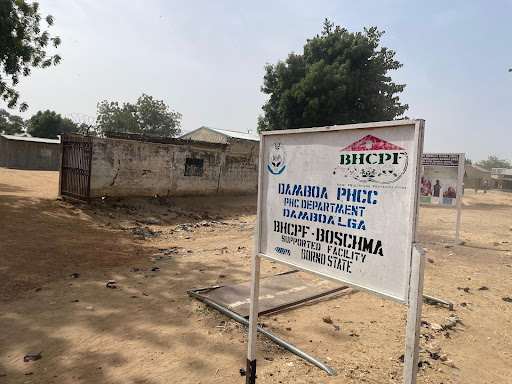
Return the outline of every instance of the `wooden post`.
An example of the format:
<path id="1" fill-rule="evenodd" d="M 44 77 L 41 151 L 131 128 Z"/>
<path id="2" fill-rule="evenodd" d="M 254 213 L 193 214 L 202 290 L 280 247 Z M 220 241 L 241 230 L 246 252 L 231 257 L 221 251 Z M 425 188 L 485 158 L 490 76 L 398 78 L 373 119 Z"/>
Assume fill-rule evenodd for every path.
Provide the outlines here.
<path id="1" fill-rule="evenodd" d="M 256 365 L 257 343 L 258 312 L 260 276 L 260 261 L 261 259 L 258 255 L 256 246 L 255 248 L 254 246 L 252 268 L 252 280 L 250 298 L 249 332 L 248 337 L 248 352 L 246 372 L 246 384 L 256 384 Z"/>
<path id="2" fill-rule="evenodd" d="M 404 361 L 403 384 L 417 384 L 417 375 L 419 352 L 419 345 L 421 321 L 421 317 L 423 298 L 423 281 L 425 261 L 425 254 L 421 247 L 418 243 L 413 243 L 412 252 L 411 278 L 407 321 L 406 330 L 406 345 L 404 357 Z"/>

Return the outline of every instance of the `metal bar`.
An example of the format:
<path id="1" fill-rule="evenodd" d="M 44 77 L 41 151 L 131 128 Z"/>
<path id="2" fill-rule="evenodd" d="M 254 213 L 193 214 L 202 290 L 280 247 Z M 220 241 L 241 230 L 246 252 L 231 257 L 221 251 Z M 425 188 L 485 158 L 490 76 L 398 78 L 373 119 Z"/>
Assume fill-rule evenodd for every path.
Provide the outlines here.
<path id="1" fill-rule="evenodd" d="M 425 294 L 423 294 L 423 298 L 428 300 L 436 302 L 447 305 L 448 306 L 450 311 L 453 311 L 453 303 L 447 301 L 436 297 Z"/>
<path id="2" fill-rule="evenodd" d="M 268 331 L 258 326 L 256 330 L 270 340 L 296 355 L 302 358 L 321 369 L 327 372 L 331 376 L 337 376 L 337 372 L 327 365 L 289 343 L 285 341 Z M 249 326 L 249 321 L 243 317 L 232 311 L 208 299 L 202 297 L 193 291 L 186 291 L 189 295 L 201 301 L 217 310 L 223 314 L 246 326 Z"/>

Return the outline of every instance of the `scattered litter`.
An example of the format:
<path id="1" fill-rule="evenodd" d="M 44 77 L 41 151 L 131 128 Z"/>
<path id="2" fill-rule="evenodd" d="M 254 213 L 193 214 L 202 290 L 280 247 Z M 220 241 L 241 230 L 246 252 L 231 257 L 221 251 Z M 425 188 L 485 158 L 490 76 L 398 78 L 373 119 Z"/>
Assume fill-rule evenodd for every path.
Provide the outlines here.
<path id="1" fill-rule="evenodd" d="M 86 309 L 89 310 L 93 311 L 93 306 L 87 306 Z"/>
<path id="2" fill-rule="evenodd" d="M 441 354 L 439 358 L 442 362 L 443 360 L 443 362 L 448 360 L 447 355 L 448 354 Z"/>
<path id="3" fill-rule="evenodd" d="M 458 376 L 459 375 L 455 372 L 452 372 L 453 377 L 454 376 Z"/>
<path id="4" fill-rule="evenodd" d="M 452 248 L 452 246 L 450 245 L 445 245 L 444 248 Z"/>
<path id="5" fill-rule="evenodd" d="M 477 289 L 481 291 L 488 290 L 489 290 L 489 288 L 485 286 L 483 286 L 479 288 Z"/>
<path id="6" fill-rule="evenodd" d="M 227 276 L 225 275 L 221 274 L 220 273 L 219 278 L 224 278 Z"/>
<path id="7" fill-rule="evenodd" d="M 494 243 L 493 241 L 493 246 L 499 246 L 500 244 L 500 242 L 495 241 Z"/>
<path id="8" fill-rule="evenodd" d="M 152 272 L 157 271 L 161 268 L 157 267 L 152 267 L 151 271 L 154 271 Z"/>
<path id="9" fill-rule="evenodd" d="M 397 360 L 402 363 L 404 363 L 404 354 L 402 354 Z"/>
<path id="10" fill-rule="evenodd" d="M 24 362 L 35 361 L 42 359 L 41 352 L 42 354 L 42 351 L 35 355 L 25 355 L 23 359 Z"/>
<path id="11" fill-rule="evenodd" d="M 477 272 L 475 272 L 474 275 L 481 275 L 481 273 Z"/>
<path id="12" fill-rule="evenodd" d="M 434 260 L 430 258 L 427 258 L 427 261 L 430 263 L 434 263 Z"/>
<path id="13" fill-rule="evenodd" d="M 199 272 L 203 272 L 207 270 L 206 268 L 202 269 L 199 269 Z"/>
<path id="14" fill-rule="evenodd" d="M 139 268 L 133 267 L 132 270 L 132 272 L 138 272 L 139 270 Z"/>
<path id="15" fill-rule="evenodd" d="M 322 319 L 325 323 L 329 324 L 333 324 L 333 322 L 330 316 L 324 316 L 326 317 L 322 317 Z"/>
<path id="16" fill-rule="evenodd" d="M 138 298 L 138 296 L 134 295 L 132 296 L 129 297 L 131 298 Z"/>
<path id="17" fill-rule="evenodd" d="M 339 331 L 340 329 L 340 327 L 336 325 L 334 325 L 334 329 L 335 331 Z"/>
<path id="18" fill-rule="evenodd" d="M 284 364 L 286 366 L 287 366 L 291 367 L 295 365 L 294 364 L 293 362 L 289 362 Z"/>
<path id="19" fill-rule="evenodd" d="M 503 297 L 502 299 L 503 301 L 512 303 L 512 298 L 508 297 Z"/>
<path id="20" fill-rule="evenodd" d="M 115 289 L 118 287 L 114 284 L 116 284 L 116 281 L 112 281 L 114 280 L 110 281 L 106 284 L 107 289 L 108 288 Z"/>
<path id="21" fill-rule="evenodd" d="M 466 241 L 463 241 L 458 244 L 462 246 L 466 245 Z"/>
<path id="22" fill-rule="evenodd" d="M 33 375 L 33 372 L 29 372 L 24 374 L 27 376 Z"/>
<path id="23" fill-rule="evenodd" d="M 70 301 L 73 303 L 75 302 L 79 302 L 79 300 L 77 299 L 75 300 Z"/>
<path id="24" fill-rule="evenodd" d="M 154 259 L 159 261 L 162 260 L 171 260 L 172 258 L 172 256 L 166 256 L 164 257 L 157 257 Z"/>
<path id="25" fill-rule="evenodd" d="M 78 273 L 74 273 L 70 275 L 70 278 L 77 278 L 81 275 Z"/>
<path id="26" fill-rule="evenodd" d="M 44 288 L 40 287 L 38 288 L 37 289 L 36 287 L 35 292 L 38 292 L 42 290 Z"/>
<path id="27" fill-rule="evenodd" d="M 145 291 L 143 291 L 142 294 L 144 296 L 149 296 L 149 294 Z"/>
<path id="28" fill-rule="evenodd" d="M 469 293 L 469 289 L 471 288 L 468 287 L 459 287 L 456 289 L 461 290 L 465 291 L 463 292 Z"/>
<path id="29" fill-rule="evenodd" d="M 240 367 L 239 372 L 241 376 L 246 376 L 246 372 L 245 369 L 241 368 Z"/>

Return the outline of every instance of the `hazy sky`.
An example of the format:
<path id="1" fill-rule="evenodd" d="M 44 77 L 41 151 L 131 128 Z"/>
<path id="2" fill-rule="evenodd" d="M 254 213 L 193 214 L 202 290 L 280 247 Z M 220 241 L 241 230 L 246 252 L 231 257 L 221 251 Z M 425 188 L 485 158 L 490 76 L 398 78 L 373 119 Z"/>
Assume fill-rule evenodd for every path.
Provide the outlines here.
<path id="1" fill-rule="evenodd" d="M 52 109 L 64 115 L 75 112 L 94 116 L 99 100 L 134 102 L 143 92 L 165 101 L 171 108 L 183 114 L 182 127 L 187 132 L 203 125 L 245 132 L 256 131 L 257 119 L 267 95 L 260 93 L 265 64 L 284 60 L 291 51 L 301 53 L 306 40 L 321 32 L 324 17 L 354 33 L 372 25 L 386 32 L 380 43 L 397 52 L 396 57 L 405 67 L 391 73 L 393 81 L 408 84 L 400 99 L 411 106 L 406 116 L 426 119 L 425 152 L 466 152 L 466 156 L 477 162 L 492 153 L 512 161 L 512 73 L 507 72 L 512 66 L 512 1 L 318 1 L 217 1 L 40 0 L 42 15 L 53 14 L 56 24 L 49 30 L 63 39 L 57 51 L 64 59 L 59 66 L 37 70 L 20 82 L 21 99 L 29 103 L 28 117 L 41 109 Z"/>

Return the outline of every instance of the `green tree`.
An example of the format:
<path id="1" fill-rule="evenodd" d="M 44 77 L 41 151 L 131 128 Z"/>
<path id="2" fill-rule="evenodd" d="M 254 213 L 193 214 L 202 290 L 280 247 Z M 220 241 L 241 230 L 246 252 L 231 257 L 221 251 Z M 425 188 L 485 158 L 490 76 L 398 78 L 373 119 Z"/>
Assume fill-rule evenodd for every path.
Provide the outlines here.
<path id="1" fill-rule="evenodd" d="M 13 135 L 16 134 L 23 133 L 25 129 L 25 123 L 22 117 L 16 115 L 12 115 L 4 109 L 0 109 L 0 133 Z"/>
<path id="2" fill-rule="evenodd" d="M 258 130 L 270 130 L 367 122 L 394 119 L 402 115 L 408 108 L 407 104 L 400 104 L 398 94 L 402 92 L 405 86 L 392 82 L 391 77 L 387 76 L 388 71 L 399 69 L 403 65 L 394 59 L 395 52 L 385 47 L 379 48 L 380 37 L 384 34 L 375 27 L 356 33 L 350 33 L 325 19 L 323 32 L 312 39 L 308 39 L 302 55 L 291 52 L 285 62 L 280 61 L 275 65 L 267 64 L 261 91 L 269 95 L 269 99 L 262 107 L 264 114 L 258 118 Z"/>
<path id="3" fill-rule="evenodd" d="M 50 138 L 55 139 L 59 134 L 77 132 L 78 128 L 70 119 L 65 118 L 53 111 L 45 110 L 47 111 L 39 111 L 28 120 L 28 133 L 35 137 Z"/>
<path id="4" fill-rule="evenodd" d="M 512 168 L 511 164 L 508 160 L 504 159 L 499 159 L 497 156 L 491 155 L 485 160 L 481 160 L 475 164 L 485 169 L 490 170 L 493 168 Z"/>
<path id="5" fill-rule="evenodd" d="M 28 3 L 24 0 L 0 0 L 0 97 L 7 102 L 8 108 L 13 108 L 18 104 L 19 94 L 14 87 L 18 84 L 20 76 L 29 76 L 32 68 L 37 67 L 45 68 L 59 63 L 61 59 L 59 55 L 47 55 L 46 49 L 49 44 L 56 48 L 60 45 L 61 39 L 57 36 L 51 37 L 49 33 L 41 28 L 41 16 L 39 12 L 39 6 L 38 2 Z M 53 25 L 53 17 L 49 14 L 45 19 L 47 26 Z M 27 110 L 28 106 L 24 101 L 20 106 L 21 111 Z"/>
<path id="6" fill-rule="evenodd" d="M 121 106 L 116 102 L 103 101 L 98 104 L 97 119 L 97 125 L 99 132 L 103 133 L 108 132 L 133 133 L 144 135 L 162 137 L 174 137 L 180 133 L 180 120 L 182 116 L 180 113 L 170 110 L 168 106 L 161 100 L 156 100 L 152 97 L 142 93 L 135 104 L 125 103 Z"/>
<path id="7" fill-rule="evenodd" d="M 468 158 L 465 158 L 465 164 L 468 165 L 472 165 L 472 160 Z"/>

